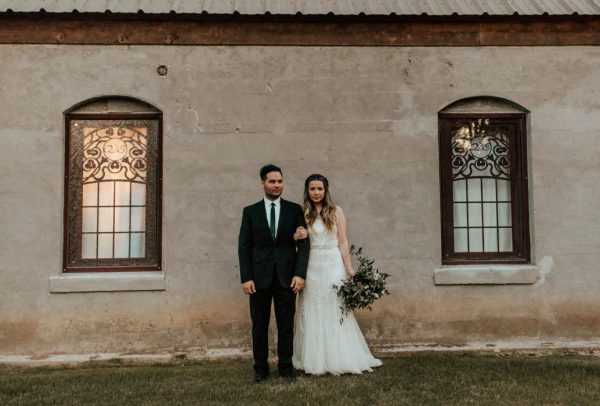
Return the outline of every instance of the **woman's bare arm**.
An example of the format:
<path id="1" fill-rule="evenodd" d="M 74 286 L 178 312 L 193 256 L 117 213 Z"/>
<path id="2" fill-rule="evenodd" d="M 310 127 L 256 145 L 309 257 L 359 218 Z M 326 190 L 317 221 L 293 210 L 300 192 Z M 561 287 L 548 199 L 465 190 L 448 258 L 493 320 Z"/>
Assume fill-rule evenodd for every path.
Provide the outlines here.
<path id="1" fill-rule="evenodd" d="M 347 237 L 347 233 L 346 222 L 345 216 L 341 208 L 338 205 L 336 208 L 336 212 L 337 234 L 339 247 L 347 274 L 351 277 L 355 276 L 355 272 L 352 266 L 350 254 L 349 245 Z"/>

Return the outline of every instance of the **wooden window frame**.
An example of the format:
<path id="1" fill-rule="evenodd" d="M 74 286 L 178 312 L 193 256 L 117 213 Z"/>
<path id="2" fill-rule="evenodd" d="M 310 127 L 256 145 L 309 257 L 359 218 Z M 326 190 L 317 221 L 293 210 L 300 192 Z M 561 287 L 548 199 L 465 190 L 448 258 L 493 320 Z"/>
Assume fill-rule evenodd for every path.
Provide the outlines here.
<path id="1" fill-rule="evenodd" d="M 526 113 L 439 113 L 438 119 L 440 170 L 441 233 L 442 239 L 442 265 L 493 264 L 526 264 L 531 262 L 530 251 L 527 158 Z M 452 134 L 450 130 L 453 122 L 462 119 L 481 119 L 501 120 L 516 124 L 516 138 L 509 148 L 509 156 L 511 172 L 511 200 L 512 234 L 513 252 L 504 252 L 457 253 L 453 252 L 454 242 L 452 165 L 452 153 L 450 145 Z"/>
<path id="2" fill-rule="evenodd" d="M 163 117 L 161 112 L 143 113 L 134 113 L 121 112 L 117 113 L 69 113 L 65 115 L 65 167 L 64 180 L 63 257 L 63 273 L 87 272 L 127 272 L 160 271 L 162 266 L 162 160 Z M 70 144 L 71 138 L 70 123 L 74 120 L 157 120 L 156 161 L 156 181 L 154 186 L 156 195 L 155 214 L 147 214 L 146 218 L 152 216 L 156 222 L 154 226 L 156 234 L 156 254 L 155 263 L 148 265 L 89 266 L 69 266 L 69 247 L 70 243 L 69 210 L 72 200 L 70 194 L 71 185 L 70 172 Z M 82 233 L 79 229 L 78 239 L 82 239 Z M 126 263 L 126 258 L 121 261 Z M 82 215 L 80 210 L 78 216 Z"/>

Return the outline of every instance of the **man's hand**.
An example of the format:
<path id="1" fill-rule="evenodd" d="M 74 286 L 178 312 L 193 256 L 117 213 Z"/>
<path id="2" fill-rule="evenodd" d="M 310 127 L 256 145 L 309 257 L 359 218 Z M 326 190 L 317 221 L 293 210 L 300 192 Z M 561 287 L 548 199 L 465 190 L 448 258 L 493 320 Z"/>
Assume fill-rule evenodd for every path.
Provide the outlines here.
<path id="1" fill-rule="evenodd" d="M 304 288 L 304 279 L 298 276 L 294 276 L 292 280 L 291 286 L 290 286 L 294 292 L 294 293 L 298 293 L 300 291 Z"/>
<path id="2" fill-rule="evenodd" d="M 256 289 L 253 280 L 251 280 L 246 282 L 242 284 L 243 290 L 243 292 L 248 295 L 250 295 L 256 293 Z"/>

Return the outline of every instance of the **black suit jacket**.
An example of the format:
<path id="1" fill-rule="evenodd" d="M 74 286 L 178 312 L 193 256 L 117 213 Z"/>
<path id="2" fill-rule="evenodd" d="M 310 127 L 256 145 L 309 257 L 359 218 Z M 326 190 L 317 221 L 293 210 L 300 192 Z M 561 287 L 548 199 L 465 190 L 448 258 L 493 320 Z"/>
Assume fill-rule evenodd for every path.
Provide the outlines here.
<path id="1" fill-rule="evenodd" d="M 302 209 L 300 205 L 281 199 L 281 204 L 276 239 L 272 238 L 267 219 L 264 200 L 244 208 L 239 237 L 238 251 L 241 283 L 253 280 L 257 289 L 266 289 L 272 284 L 274 268 L 276 270 L 280 284 L 285 287 L 289 287 L 294 276 L 306 277 L 309 253 L 309 239 L 294 241 L 293 235 L 297 227 L 301 226 L 306 227 Z"/>

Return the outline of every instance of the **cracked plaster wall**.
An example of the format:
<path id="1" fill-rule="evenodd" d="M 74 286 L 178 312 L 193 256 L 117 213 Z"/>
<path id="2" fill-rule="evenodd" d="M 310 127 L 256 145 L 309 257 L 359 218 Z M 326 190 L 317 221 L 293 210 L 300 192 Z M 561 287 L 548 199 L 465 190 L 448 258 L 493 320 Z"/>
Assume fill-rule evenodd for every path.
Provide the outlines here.
<path id="1" fill-rule="evenodd" d="M 373 312 L 358 315 L 370 344 L 451 343 L 518 338 L 598 338 L 600 321 L 599 224 L 596 208 L 600 199 L 599 126 L 600 51 L 593 47 L 518 47 L 458 48 L 69 46 L 1 45 L 0 50 L 0 212 L 0 354 L 32 354 L 128 351 L 249 346 L 248 300 L 241 294 L 237 270 L 236 241 L 242 207 L 261 198 L 257 170 L 266 161 L 282 165 L 287 184 L 284 197 L 299 201 L 304 177 L 316 171 L 329 176 L 334 197 L 348 215 L 350 241 L 365 248 L 381 270 L 391 274 L 389 285 L 392 295 L 377 303 Z M 163 268 L 168 281 L 166 291 L 50 294 L 47 279 L 61 273 L 64 147 L 63 111 L 85 100 L 104 95 L 126 95 L 149 102 L 164 113 L 164 163 Z M 440 265 L 440 240 L 437 111 L 460 98 L 490 94 L 514 101 L 530 110 L 530 192 L 534 262 L 549 262 L 537 284 L 518 286 L 433 286 L 432 271 Z M 155 69 L 164 63 L 169 75 L 160 78 Z"/>

